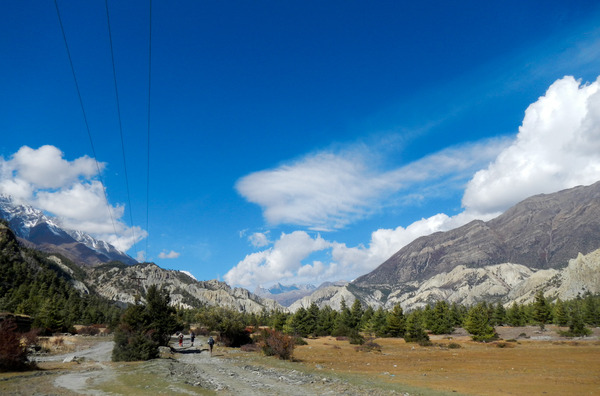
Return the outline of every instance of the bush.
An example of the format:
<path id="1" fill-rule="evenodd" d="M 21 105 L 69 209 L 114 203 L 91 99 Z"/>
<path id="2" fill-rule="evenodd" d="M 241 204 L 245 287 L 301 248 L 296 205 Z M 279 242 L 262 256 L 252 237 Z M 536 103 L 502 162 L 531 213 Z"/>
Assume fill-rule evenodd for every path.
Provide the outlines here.
<path id="1" fill-rule="evenodd" d="M 17 371 L 22 371 L 35 368 L 36 364 L 27 360 L 27 349 L 29 345 L 35 345 L 38 336 L 32 331 L 26 335 L 17 332 L 17 326 L 14 320 L 11 318 L 0 322 L 0 347 L 0 372 Z"/>
<path id="2" fill-rule="evenodd" d="M 295 337 L 294 340 L 294 344 L 297 345 L 308 345 L 307 341 L 303 338 L 301 337 Z"/>
<path id="3" fill-rule="evenodd" d="M 293 337 L 284 334 L 276 330 L 264 329 L 261 331 L 259 344 L 264 354 L 268 356 L 276 356 L 280 359 L 285 360 L 289 360 L 292 358 L 294 346 L 294 341 Z"/>
<path id="4" fill-rule="evenodd" d="M 451 342 L 453 343 L 448 344 L 448 348 L 451 349 L 460 349 L 461 347 L 461 345 L 457 343 Z"/>
<path id="5" fill-rule="evenodd" d="M 84 335 L 94 336 L 99 334 L 100 333 L 100 329 L 96 326 L 87 326 L 80 328 L 77 332 L 77 334 Z"/>
<path id="6" fill-rule="evenodd" d="M 355 347 L 356 351 L 369 352 L 381 352 L 381 345 L 380 345 L 376 343 L 372 340 L 365 341 L 362 345 Z"/>

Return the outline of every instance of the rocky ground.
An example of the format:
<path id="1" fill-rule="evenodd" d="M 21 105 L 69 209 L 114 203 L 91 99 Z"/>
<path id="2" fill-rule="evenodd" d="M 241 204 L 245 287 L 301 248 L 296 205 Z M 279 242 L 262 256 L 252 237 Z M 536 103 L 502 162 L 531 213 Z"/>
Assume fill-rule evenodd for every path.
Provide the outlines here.
<path id="1" fill-rule="evenodd" d="M 558 335 L 555 327 L 541 332 L 537 326 L 517 328 L 503 327 L 496 328 L 503 340 L 515 340 L 504 349 L 473 343 L 464 329 L 458 329 L 450 336 L 437 336 L 431 339 L 436 343 L 459 342 L 463 347 L 458 350 L 447 350 L 437 347 L 423 348 L 407 345 L 402 341 L 380 339 L 386 353 L 356 353 L 353 345 L 335 339 L 309 340 L 309 345 L 298 349 L 298 361 L 284 361 L 237 349 L 216 347 L 211 357 L 203 337 L 197 338 L 194 347 L 187 338 L 180 349 L 174 339 L 173 347 L 161 349 L 161 358 L 146 362 L 111 362 L 113 343 L 109 337 L 65 336 L 54 353 L 34 356 L 41 370 L 23 373 L 0 373 L 0 394 L 5 395 L 189 395 L 193 394 L 210 395 L 366 395 L 455 395 L 462 391 L 468 394 L 507 394 L 502 391 L 474 392 L 476 379 L 464 374 L 478 369 L 467 365 L 474 359 L 478 365 L 495 361 L 499 365 L 516 353 L 534 354 L 542 353 L 542 360 L 555 355 L 544 355 L 540 349 L 545 345 L 576 360 L 583 352 L 596 353 L 600 337 L 600 329 L 594 329 L 594 334 L 583 341 L 567 341 Z M 443 370 L 455 370 L 451 377 L 461 380 L 455 386 L 434 390 L 437 378 L 448 383 L 448 377 L 440 377 L 434 366 L 444 363 Z M 567 380 L 585 381 L 582 374 L 590 370 L 582 367 L 583 372 L 574 372 Z M 515 361 L 505 363 L 514 365 L 526 359 L 518 356 Z M 533 373 L 526 381 L 540 383 Z M 406 361 L 414 362 L 410 367 L 398 368 Z M 538 363 L 528 363 L 527 370 L 531 371 Z M 461 381 L 472 385 L 460 388 Z M 559 368 L 558 373 L 563 373 L 566 369 Z M 330 353 L 333 360 L 327 360 Z M 411 371 L 413 365 L 418 369 Z"/>
<path id="2" fill-rule="evenodd" d="M 248 354 L 235 349 L 216 347 L 211 357 L 205 341 L 197 338 L 195 347 L 189 346 L 189 340 L 185 340 L 184 347 L 180 349 L 174 341 L 171 350 L 163 349 L 161 359 L 138 363 L 111 363 L 112 341 L 98 338 L 96 342 L 85 342 L 69 353 L 36 356 L 35 359 L 44 371 L 0 378 L 0 395 L 76 395 L 183 394 L 256 395 L 363 395 L 367 393 L 375 396 L 399 393 L 391 391 L 365 388 L 328 374 L 303 372 L 291 362 L 283 363 L 277 368 L 279 361 L 275 358 L 268 358 L 275 366 L 267 366 L 258 361 L 266 359 L 257 353 Z M 248 359 L 248 355 L 255 355 L 258 360 Z"/>

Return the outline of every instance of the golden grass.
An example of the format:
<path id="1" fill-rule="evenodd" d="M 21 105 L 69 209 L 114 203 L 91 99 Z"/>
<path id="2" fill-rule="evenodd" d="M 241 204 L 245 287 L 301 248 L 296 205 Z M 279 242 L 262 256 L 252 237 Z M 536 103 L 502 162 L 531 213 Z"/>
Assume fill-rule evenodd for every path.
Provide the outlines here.
<path id="1" fill-rule="evenodd" d="M 331 337 L 308 340 L 308 345 L 296 347 L 293 357 L 309 367 L 319 367 L 326 371 L 374 378 L 382 382 L 411 385 L 415 387 L 477 395 L 524 395 L 528 394 L 567 395 L 600 394 L 600 341 L 539 341 L 499 342 L 486 344 L 473 342 L 465 338 L 433 340 L 435 346 L 423 347 L 400 339 L 380 338 L 374 341 L 382 346 L 381 352 L 360 352 L 346 341 L 339 341 Z M 446 347 L 451 343 L 459 344 L 461 348 L 451 349 Z"/>

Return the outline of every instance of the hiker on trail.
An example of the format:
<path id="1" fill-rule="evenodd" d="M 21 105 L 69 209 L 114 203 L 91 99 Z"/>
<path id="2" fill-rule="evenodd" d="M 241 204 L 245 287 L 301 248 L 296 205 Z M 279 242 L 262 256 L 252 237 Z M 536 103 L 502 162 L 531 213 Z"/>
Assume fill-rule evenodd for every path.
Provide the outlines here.
<path id="1" fill-rule="evenodd" d="M 183 340 L 184 336 L 183 333 L 180 333 L 179 336 L 179 347 L 182 347 L 183 345 Z"/>
<path id="2" fill-rule="evenodd" d="M 194 346 L 195 334 L 192 330 L 190 333 L 191 344 L 192 348 Z"/>
<path id="3" fill-rule="evenodd" d="M 210 349 L 210 353 L 212 357 L 213 347 L 213 346 L 215 342 L 212 336 L 210 336 L 208 340 L 208 344 Z"/>

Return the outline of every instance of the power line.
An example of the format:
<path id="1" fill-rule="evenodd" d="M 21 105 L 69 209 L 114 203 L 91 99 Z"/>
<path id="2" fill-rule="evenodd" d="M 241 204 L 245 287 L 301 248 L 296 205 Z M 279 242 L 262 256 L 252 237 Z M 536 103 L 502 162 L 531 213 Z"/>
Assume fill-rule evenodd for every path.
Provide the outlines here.
<path id="1" fill-rule="evenodd" d="M 129 205 L 129 210 L 131 229 L 135 249 L 137 254 L 137 247 L 133 220 L 131 198 L 129 186 L 129 182 L 126 159 L 126 155 L 125 151 L 123 133 L 120 105 L 118 90 L 114 57 L 113 43 L 112 38 L 110 19 L 109 15 L 108 0 L 105 0 L 105 4 L 107 21 L 109 38 L 114 85 L 115 89 L 116 102 L 120 136 L 125 178 L 127 197 Z"/>
<path id="2" fill-rule="evenodd" d="M 152 58 L 152 0 L 149 0 L 149 47 L 148 66 L 149 64 L 148 73 L 148 98 L 147 121 L 147 175 L 146 198 L 146 230 L 148 233 L 146 240 L 145 258 L 148 262 L 148 257 L 149 221 L 150 186 L 150 125 L 151 103 L 151 92 Z"/>
<path id="3" fill-rule="evenodd" d="M 107 208 L 115 234 L 117 235 L 116 227 L 108 199 L 108 198 L 97 157 L 92 137 L 83 102 L 74 67 L 66 36 L 57 0 L 54 0 L 55 7 L 57 12 L 58 19 L 68 58 L 74 81 L 80 105 L 82 112 L 85 125 L 89 139 L 94 159 L 98 173 L 98 177 L 101 184 Z"/>

